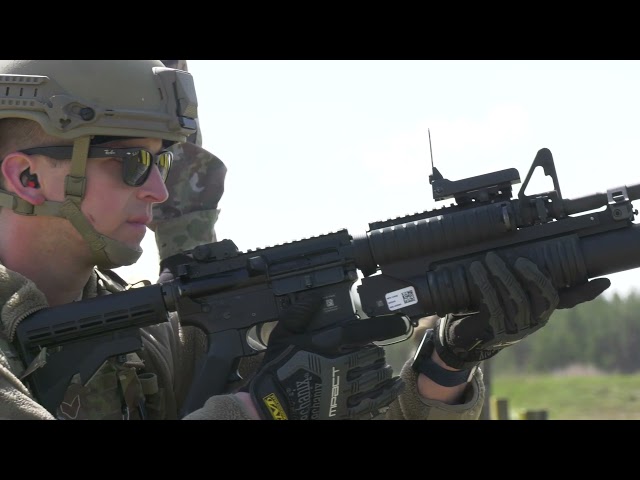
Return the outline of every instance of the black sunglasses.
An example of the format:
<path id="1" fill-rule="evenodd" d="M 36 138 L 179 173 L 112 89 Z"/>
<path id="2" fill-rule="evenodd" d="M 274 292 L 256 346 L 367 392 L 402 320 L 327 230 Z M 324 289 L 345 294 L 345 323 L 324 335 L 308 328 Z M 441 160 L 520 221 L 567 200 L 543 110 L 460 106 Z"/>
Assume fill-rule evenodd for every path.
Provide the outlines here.
<path id="1" fill-rule="evenodd" d="M 121 161 L 123 165 L 122 172 L 123 181 L 128 185 L 136 187 L 143 185 L 147 179 L 154 163 L 158 166 L 159 171 L 163 181 L 166 181 L 173 159 L 173 154 L 169 151 L 162 151 L 156 155 L 144 149 L 138 148 L 89 147 L 88 158 L 115 158 Z M 37 147 L 21 151 L 28 155 L 44 155 L 54 159 L 61 160 L 71 159 L 73 146 L 51 146 L 49 147 Z"/>

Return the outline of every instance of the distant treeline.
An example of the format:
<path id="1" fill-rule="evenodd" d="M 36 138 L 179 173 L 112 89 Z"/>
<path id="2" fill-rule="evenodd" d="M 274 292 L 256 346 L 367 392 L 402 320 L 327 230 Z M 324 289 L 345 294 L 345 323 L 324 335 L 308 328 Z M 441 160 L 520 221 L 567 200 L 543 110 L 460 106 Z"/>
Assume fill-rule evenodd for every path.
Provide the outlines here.
<path id="1" fill-rule="evenodd" d="M 633 292 L 624 297 L 615 294 L 609 297 L 602 297 L 568 310 L 555 310 L 548 325 L 517 344 L 506 349 L 492 360 L 492 368 L 494 373 L 544 373 L 578 364 L 592 366 L 609 373 L 631 373 L 640 371 L 640 294 Z"/>
<path id="2" fill-rule="evenodd" d="M 626 296 L 614 295 L 607 297 L 602 297 L 568 310 L 556 310 L 546 326 L 517 344 L 507 348 L 491 360 L 492 373 L 547 373 L 577 365 L 594 367 L 608 373 L 640 373 L 640 294 L 634 291 Z M 420 329 L 413 339 L 387 347 L 387 357 L 395 371 L 399 371 L 406 359 L 411 357 L 422 334 Z"/>

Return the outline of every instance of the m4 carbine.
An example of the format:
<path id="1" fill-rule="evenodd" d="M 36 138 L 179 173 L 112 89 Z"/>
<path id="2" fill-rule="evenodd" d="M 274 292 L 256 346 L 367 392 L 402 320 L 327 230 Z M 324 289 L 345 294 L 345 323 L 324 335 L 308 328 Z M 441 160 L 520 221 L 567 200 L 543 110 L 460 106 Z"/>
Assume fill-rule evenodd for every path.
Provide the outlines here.
<path id="1" fill-rule="evenodd" d="M 142 346 L 139 328 L 161 322 L 173 311 L 178 313 L 181 324 L 198 327 L 208 335 L 208 351 L 202 361 L 180 415 L 184 415 L 202 406 L 209 396 L 224 392 L 228 382 L 236 379 L 239 359 L 257 353 L 248 333 L 267 322 L 277 321 L 285 309 L 311 289 L 323 298 L 322 307 L 312 321 L 313 331 L 359 317 L 356 302 L 367 316 L 402 315 L 415 325 L 421 317 L 463 311 L 473 307 L 467 266 L 492 249 L 508 262 L 523 255 L 549 274 L 558 290 L 585 282 L 592 278 L 640 267 L 640 227 L 633 223 L 635 211 L 630 201 L 640 198 L 640 184 L 624 186 L 574 199 L 562 199 L 551 151 L 542 148 L 537 154 L 517 198 L 512 198 L 512 185 L 521 182 L 517 169 L 508 169 L 456 181 L 445 180 L 435 167 L 430 178 L 434 200 L 454 199 L 456 203 L 430 211 L 372 223 L 365 234 L 353 236 L 344 230 L 242 253 L 231 240 L 202 245 L 188 252 L 192 259 L 177 267 L 174 280 L 60 306 L 44 309 L 23 320 L 17 328 L 14 342 L 27 365 L 42 356 L 47 362 L 25 378 L 37 400 L 52 413 L 60 403 L 71 377 L 78 372 L 85 383 L 107 358 L 137 350 Z M 553 191 L 527 196 L 523 193 L 537 166 L 553 179 Z M 358 270 L 363 277 L 356 290 L 352 288 L 359 277 Z"/>

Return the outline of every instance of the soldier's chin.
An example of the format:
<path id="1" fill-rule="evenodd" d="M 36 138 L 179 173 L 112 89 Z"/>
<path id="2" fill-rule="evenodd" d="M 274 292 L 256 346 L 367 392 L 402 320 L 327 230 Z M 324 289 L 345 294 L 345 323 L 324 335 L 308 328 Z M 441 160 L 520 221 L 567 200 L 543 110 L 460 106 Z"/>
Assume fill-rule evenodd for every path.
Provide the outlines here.
<path id="1" fill-rule="evenodd" d="M 129 222 L 124 225 L 124 230 L 118 239 L 120 241 L 128 246 L 132 248 L 139 248 L 146 234 L 148 229 L 146 225 L 141 223 L 129 223 Z"/>

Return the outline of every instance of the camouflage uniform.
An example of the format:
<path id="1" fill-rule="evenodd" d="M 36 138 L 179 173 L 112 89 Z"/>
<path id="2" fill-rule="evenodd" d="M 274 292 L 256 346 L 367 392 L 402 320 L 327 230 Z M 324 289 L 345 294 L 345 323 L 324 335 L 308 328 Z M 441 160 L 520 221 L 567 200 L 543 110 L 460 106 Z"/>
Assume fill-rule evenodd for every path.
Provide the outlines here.
<path id="1" fill-rule="evenodd" d="M 35 401 L 23 380 L 30 370 L 31 365 L 24 365 L 12 343 L 19 323 L 30 313 L 48 307 L 46 299 L 31 280 L 0 265 L 0 419 L 177 419 L 180 406 L 185 398 L 198 361 L 204 353 L 204 346 L 192 330 L 181 329 L 176 315 L 172 314 L 169 319 L 157 319 L 161 323 L 140 329 L 144 349 L 118 358 L 108 358 L 89 380 L 72 378 L 57 412 L 53 415 Z M 249 414 L 233 395 L 217 395 L 210 398 L 202 408 L 191 413 L 198 419 L 249 419 Z M 114 274 L 95 270 L 84 289 L 82 299 L 88 299 L 122 290 L 121 282 Z M 245 370 L 241 363 L 241 374 Z"/>
<path id="2" fill-rule="evenodd" d="M 193 248 L 198 245 L 217 241 L 214 227 L 219 215 L 218 204 L 224 192 L 224 182 L 227 170 L 225 165 L 220 159 L 203 148 L 200 128 L 197 133 L 191 136 L 188 143 L 176 144 L 171 147 L 174 154 L 174 163 L 166 183 L 170 199 L 165 203 L 153 205 L 153 221 L 150 227 L 154 232 L 160 260 L 164 260 L 172 256 Z M 187 60 L 162 60 L 166 66 L 187 71 Z"/>
<path id="3" fill-rule="evenodd" d="M 220 159 L 199 146 L 189 143 L 173 145 L 174 163 L 167 180 L 167 186 L 170 201 L 160 204 L 155 204 L 153 208 L 153 222 L 150 226 L 154 231 L 159 254 L 161 260 L 204 243 L 217 242 L 214 227 L 219 215 L 218 203 L 223 193 L 226 167 Z"/>
<path id="4" fill-rule="evenodd" d="M 94 376 L 84 385 L 74 377 L 71 381 L 62 404 L 54 417 L 35 401 L 20 377 L 28 366 L 21 364 L 11 344 L 18 323 L 30 312 L 47 306 L 44 296 L 30 280 L 0 265 L 0 419 L 139 419 L 175 419 L 192 380 L 195 367 L 206 350 L 206 337 L 195 327 L 181 327 L 176 315 L 171 315 L 169 320 L 140 330 L 144 348 L 137 353 L 106 361 Z M 199 132 L 187 143 L 174 145 L 175 163 L 167 180 L 170 200 L 154 207 L 152 224 L 161 261 L 203 244 L 216 241 L 214 226 L 219 214 L 218 203 L 223 193 L 226 168 L 222 161 L 201 147 Z M 407 362 L 400 373 L 407 387 L 386 413 L 387 419 L 478 419 L 484 399 L 484 389 L 481 370 L 477 371 L 465 392 L 464 403 L 454 406 L 424 399 L 416 392 L 417 375 Z M 204 406 L 188 415 L 188 419 L 248 419 L 249 414 L 233 395 L 222 394 L 211 397 Z M 107 294 L 125 288 L 114 275 L 96 270 L 84 290 L 83 299 Z M 256 366 L 259 356 L 244 358 L 240 365 L 240 373 L 247 379 Z M 164 61 L 167 66 L 187 69 L 186 60 Z"/>

